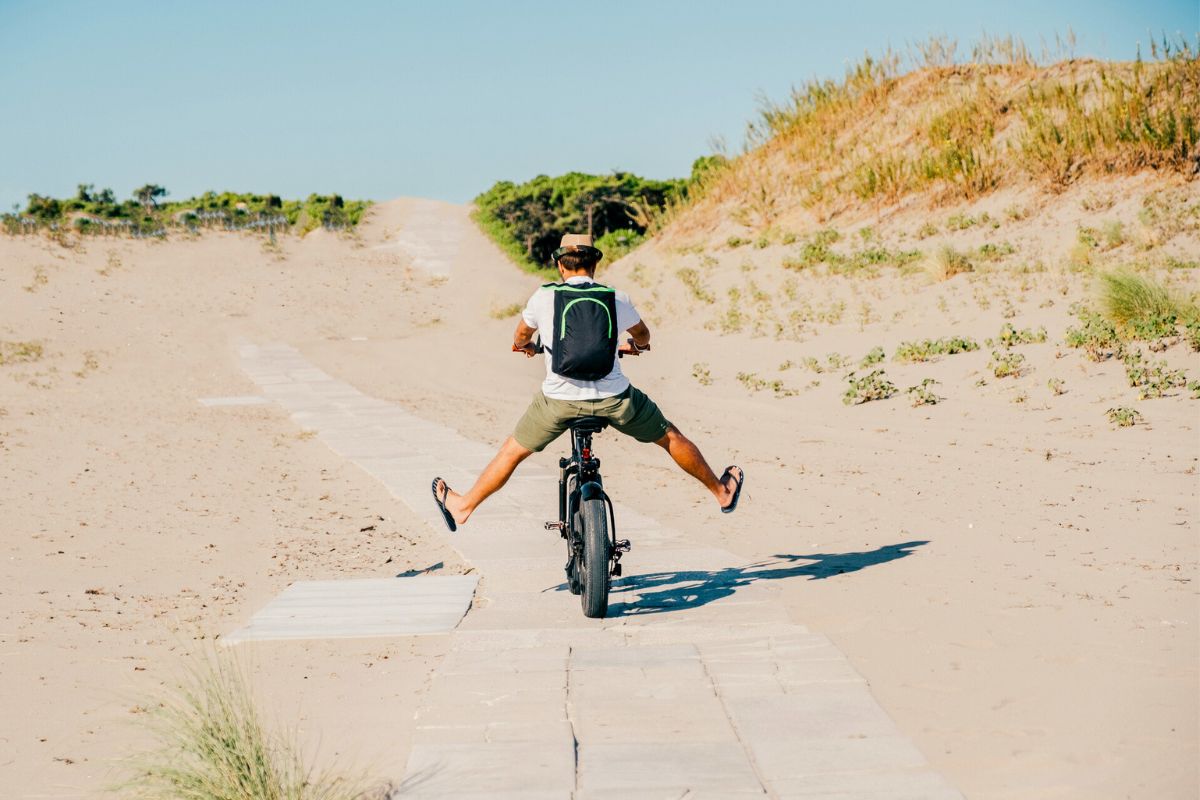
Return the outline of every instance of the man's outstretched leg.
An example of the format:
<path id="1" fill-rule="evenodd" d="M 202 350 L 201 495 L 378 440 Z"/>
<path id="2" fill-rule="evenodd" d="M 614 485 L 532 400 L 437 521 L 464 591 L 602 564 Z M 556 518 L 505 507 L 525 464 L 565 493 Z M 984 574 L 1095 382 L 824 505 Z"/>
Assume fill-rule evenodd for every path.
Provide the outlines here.
<path id="1" fill-rule="evenodd" d="M 697 479 L 711 492 L 723 510 L 732 510 L 744 477 L 741 467 L 731 466 L 721 478 L 715 474 L 695 444 L 680 432 L 675 426 L 671 425 L 664 436 L 654 442 L 664 449 L 683 470 Z"/>
<path id="2" fill-rule="evenodd" d="M 434 489 L 435 497 L 442 498 L 447 511 L 451 514 L 457 524 L 465 523 L 477 507 L 488 497 L 503 487 L 520 463 L 533 453 L 510 436 L 504 442 L 495 456 L 480 475 L 469 491 L 461 495 L 449 489 L 443 480 L 439 479 L 435 482 Z"/>

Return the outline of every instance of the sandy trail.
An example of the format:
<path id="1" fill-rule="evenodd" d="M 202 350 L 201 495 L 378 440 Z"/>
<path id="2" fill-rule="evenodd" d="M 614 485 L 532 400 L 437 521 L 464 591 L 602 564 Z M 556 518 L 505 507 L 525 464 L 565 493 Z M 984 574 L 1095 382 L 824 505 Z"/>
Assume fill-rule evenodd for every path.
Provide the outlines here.
<path id="1" fill-rule="evenodd" d="M 834 792 L 849 797 L 961 798 L 934 772 L 873 699 L 865 682 L 827 638 L 787 621 L 784 612 L 756 582 L 782 562 L 743 565 L 728 551 L 697 546 L 683 532 L 666 528 L 620 502 L 614 503 L 620 536 L 634 539 L 636 551 L 625 558 L 627 576 L 615 582 L 611 617 L 603 623 L 584 619 L 562 583 L 563 554 L 540 524 L 554 515 L 556 474 L 536 465 L 522 471 L 450 541 L 482 577 L 474 608 L 450 638 L 449 651 L 420 707 L 400 796 L 452 798 L 493 797 L 655 797 L 688 795 L 789 797 Z M 376 406 L 318 369 L 311 369 L 287 346 L 242 346 L 243 363 L 268 395 L 293 411 L 293 416 L 379 481 L 433 527 L 442 523 L 426 491 L 431 464 L 451 483 L 463 484 L 492 457 L 492 450 L 447 428 L 389 410 L 384 423 Z"/>

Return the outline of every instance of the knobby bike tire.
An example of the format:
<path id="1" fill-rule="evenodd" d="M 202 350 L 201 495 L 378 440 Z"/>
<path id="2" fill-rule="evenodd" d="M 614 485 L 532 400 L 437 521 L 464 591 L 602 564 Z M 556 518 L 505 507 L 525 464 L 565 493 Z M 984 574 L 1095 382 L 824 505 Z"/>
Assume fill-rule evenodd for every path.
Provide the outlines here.
<path id="1" fill-rule="evenodd" d="M 582 577 L 583 581 L 582 606 L 585 616 L 591 618 L 603 618 L 607 615 L 610 575 L 611 541 L 608 528 L 607 506 L 602 498 L 596 498 L 582 502 L 581 514 L 583 541 Z"/>

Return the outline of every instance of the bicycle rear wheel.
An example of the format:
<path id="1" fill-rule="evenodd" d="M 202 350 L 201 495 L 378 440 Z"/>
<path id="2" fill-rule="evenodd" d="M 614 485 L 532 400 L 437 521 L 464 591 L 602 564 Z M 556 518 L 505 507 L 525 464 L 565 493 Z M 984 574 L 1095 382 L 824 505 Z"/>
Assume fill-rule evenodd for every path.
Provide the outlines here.
<path id="1" fill-rule="evenodd" d="M 602 498 L 583 501 L 581 512 L 583 546 L 582 571 L 583 591 L 581 597 L 581 603 L 585 616 L 591 618 L 603 618 L 607 615 L 610 578 L 611 541 L 608 526 L 607 506 Z"/>

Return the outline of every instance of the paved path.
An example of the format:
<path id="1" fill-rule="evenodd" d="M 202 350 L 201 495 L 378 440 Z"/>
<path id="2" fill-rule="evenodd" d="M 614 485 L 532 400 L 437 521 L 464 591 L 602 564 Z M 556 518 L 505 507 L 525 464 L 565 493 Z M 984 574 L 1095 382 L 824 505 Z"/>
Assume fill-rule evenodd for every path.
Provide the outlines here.
<path id="1" fill-rule="evenodd" d="M 790 623 L 765 590 L 762 579 L 804 575 L 804 566 L 778 560 L 746 565 L 728 551 L 694 546 L 686 535 L 617 503 L 618 534 L 634 543 L 624 562 L 627 577 L 615 583 L 609 620 L 584 619 L 577 599 L 561 586 L 565 548 L 541 523 L 556 516 L 556 475 L 528 463 L 451 541 L 481 575 L 476 604 L 452 635 L 450 652 L 438 670 L 415 720 L 414 743 L 399 796 L 419 798 L 686 798 L 785 797 L 924 799 L 961 798 L 898 731 L 860 676 L 826 637 Z M 428 487 L 438 473 L 454 486 L 466 486 L 492 455 L 491 449 L 330 378 L 285 344 L 240 346 L 242 365 L 268 398 L 288 409 L 295 421 L 381 483 L 429 524 L 443 529 Z"/>

